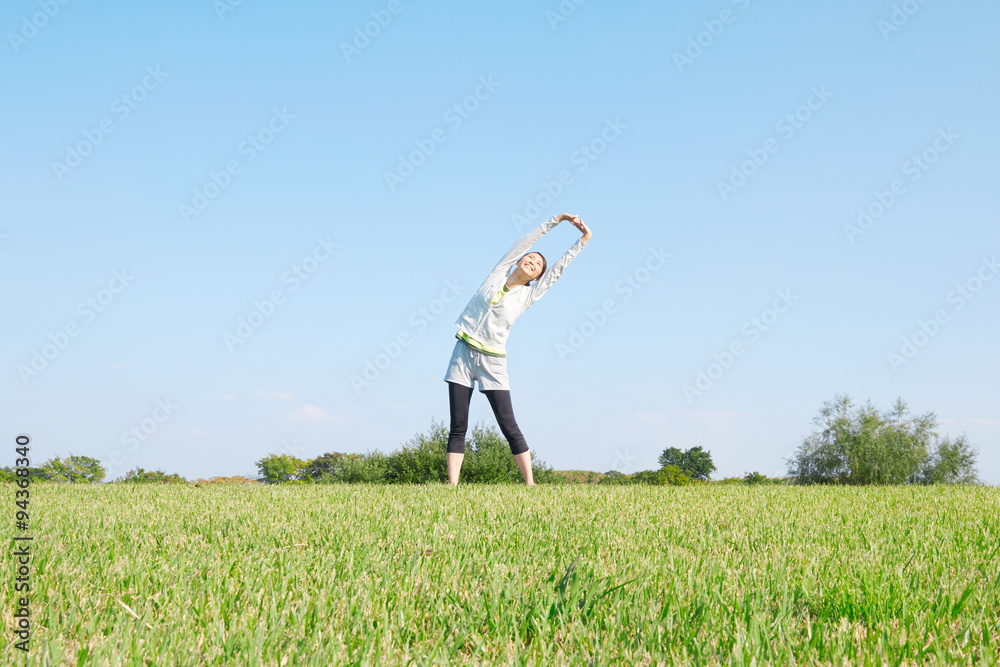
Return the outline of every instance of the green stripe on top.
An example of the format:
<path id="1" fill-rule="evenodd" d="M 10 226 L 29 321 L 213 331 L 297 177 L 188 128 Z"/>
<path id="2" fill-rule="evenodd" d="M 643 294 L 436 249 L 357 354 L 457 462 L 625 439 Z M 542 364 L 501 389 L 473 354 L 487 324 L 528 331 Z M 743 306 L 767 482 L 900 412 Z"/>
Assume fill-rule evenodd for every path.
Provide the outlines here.
<path id="1" fill-rule="evenodd" d="M 506 284 L 504 284 L 501 289 L 497 291 L 492 300 L 491 306 L 495 305 L 501 300 L 504 295 L 510 291 Z"/>
<path id="2" fill-rule="evenodd" d="M 456 333 L 456 338 L 458 338 L 474 349 L 482 353 L 490 356 L 505 357 L 505 352 L 501 352 L 489 349 L 484 346 L 479 342 L 469 336 L 463 330 L 458 330 Z"/>

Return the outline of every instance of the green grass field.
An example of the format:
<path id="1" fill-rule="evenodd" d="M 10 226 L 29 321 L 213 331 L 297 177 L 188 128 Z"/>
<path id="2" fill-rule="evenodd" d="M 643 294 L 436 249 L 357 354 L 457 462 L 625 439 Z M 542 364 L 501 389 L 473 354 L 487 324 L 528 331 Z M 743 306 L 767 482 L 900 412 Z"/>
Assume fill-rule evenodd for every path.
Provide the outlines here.
<path id="1" fill-rule="evenodd" d="M 589 485 L 539 486 L 407 486 L 67 485 L 32 485 L 32 644 L 27 664 L 163 665 L 498 664 L 876 664 L 996 664 L 1000 651 L 1000 489 L 985 487 L 802 488 L 781 486 L 609 487 Z M 9 557 L 2 610 L 6 631 L 3 664 L 25 660 L 12 644 L 14 561 Z M 13 509 L 13 485 L 3 495 Z"/>

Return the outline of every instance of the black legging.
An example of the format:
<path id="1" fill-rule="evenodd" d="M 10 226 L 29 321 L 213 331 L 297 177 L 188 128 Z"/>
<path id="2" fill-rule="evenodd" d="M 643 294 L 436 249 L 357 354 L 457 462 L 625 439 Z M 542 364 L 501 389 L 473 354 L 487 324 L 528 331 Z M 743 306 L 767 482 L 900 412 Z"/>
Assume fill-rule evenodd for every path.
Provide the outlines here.
<path id="1" fill-rule="evenodd" d="M 465 439 L 467 430 L 469 409 L 474 388 L 448 381 L 451 422 L 447 453 L 465 453 Z M 501 430 L 511 449 L 512 454 L 517 455 L 530 450 L 515 420 L 509 390 L 491 390 L 485 392 Z"/>

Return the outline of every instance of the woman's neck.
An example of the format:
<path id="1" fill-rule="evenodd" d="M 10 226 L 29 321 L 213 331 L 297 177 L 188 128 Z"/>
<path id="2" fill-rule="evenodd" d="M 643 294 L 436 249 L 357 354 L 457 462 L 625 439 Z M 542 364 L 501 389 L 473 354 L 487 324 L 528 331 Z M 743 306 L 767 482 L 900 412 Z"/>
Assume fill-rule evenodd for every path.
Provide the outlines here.
<path id="1" fill-rule="evenodd" d="M 520 276 L 516 270 L 507 280 L 505 284 L 509 289 L 518 286 L 523 285 L 527 283 L 526 277 Z"/>

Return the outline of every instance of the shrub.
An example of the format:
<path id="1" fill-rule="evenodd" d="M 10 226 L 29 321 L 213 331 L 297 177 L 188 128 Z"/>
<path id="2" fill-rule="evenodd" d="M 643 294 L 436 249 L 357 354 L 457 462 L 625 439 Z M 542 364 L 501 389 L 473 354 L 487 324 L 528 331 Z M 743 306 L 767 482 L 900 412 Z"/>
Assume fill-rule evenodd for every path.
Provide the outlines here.
<path id="1" fill-rule="evenodd" d="M 466 452 L 461 471 L 461 479 L 468 482 L 479 483 L 515 483 L 523 479 L 511 453 L 507 440 L 492 426 L 485 428 L 480 424 L 472 430 L 471 438 L 467 441 Z"/>
<path id="2" fill-rule="evenodd" d="M 621 472 L 616 470 L 608 470 L 598 482 L 599 485 L 623 485 L 632 483 L 632 479 L 630 475 Z"/>
<path id="3" fill-rule="evenodd" d="M 114 481 L 134 483 L 169 483 L 174 484 L 187 481 L 178 474 L 167 475 L 163 470 L 150 471 L 146 471 L 140 467 L 136 468 L 127 472 L 124 476 Z"/>
<path id="4" fill-rule="evenodd" d="M 447 483 L 446 450 L 449 430 L 443 423 L 437 424 L 432 422 L 431 430 L 429 436 L 418 434 L 403 445 L 401 449 L 389 454 L 386 460 L 385 482 L 393 483 L 409 483 L 420 484 L 432 481 Z"/>
<path id="5" fill-rule="evenodd" d="M 384 483 L 388 481 L 388 457 L 382 453 L 377 451 L 368 455 L 354 459 L 344 468 L 343 481 L 351 483 Z"/>
<path id="6" fill-rule="evenodd" d="M 658 470 L 654 471 L 642 471 L 633 475 L 633 480 L 638 483 L 644 483 L 656 485 L 660 485 L 679 486 L 691 483 L 692 479 L 687 473 L 677 466 L 673 465 L 665 465 Z"/>
<path id="7" fill-rule="evenodd" d="M 538 459 L 535 452 L 531 451 L 532 467 L 532 478 L 536 484 L 553 484 L 560 483 L 557 472 L 549 465 Z"/>
<path id="8" fill-rule="evenodd" d="M 259 483 L 259 480 L 248 478 L 244 476 L 216 476 L 208 479 L 198 478 L 195 483 L 196 485 L 213 484 L 255 484 Z"/>
<path id="9" fill-rule="evenodd" d="M 666 486 L 678 486 L 690 484 L 692 480 L 686 473 L 676 466 L 666 465 L 657 470 L 647 470 L 628 475 L 615 471 L 610 471 L 597 483 L 602 484 L 642 484 Z"/>
<path id="10" fill-rule="evenodd" d="M 597 472 L 582 470 L 560 470 L 558 471 L 552 471 L 552 483 L 557 484 L 597 484 L 605 475 Z"/>
<path id="11" fill-rule="evenodd" d="M 317 458 L 304 462 L 291 458 L 271 455 L 264 460 L 271 479 L 287 482 L 297 478 L 308 482 L 325 483 L 398 483 L 421 484 L 432 482 L 447 483 L 447 444 L 450 428 L 443 422 L 432 421 L 428 434 L 417 434 L 396 451 L 386 455 L 378 451 L 365 454 L 328 452 Z M 466 443 L 466 454 L 463 460 L 461 478 L 462 482 L 495 483 L 517 483 L 523 479 L 510 452 L 509 444 L 493 425 L 486 427 L 480 424 L 474 427 Z M 532 451 L 532 470 L 535 483 L 555 483 L 559 480 L 551 467 L 538 460 Z"/>
<path id="12" fill-rule="evenodd" d="M 701 481 L 707 480 L 708 472 L 704 473 L 704 477 L 697 476 L 693 477 L 679 467 L 671 465 L 664 465 L 658 472 L 658 473 L 664 484 L 675 486 L 686 485 L 696 480 Z M 713 471 L 715 466 L 712 466 Z"/>

